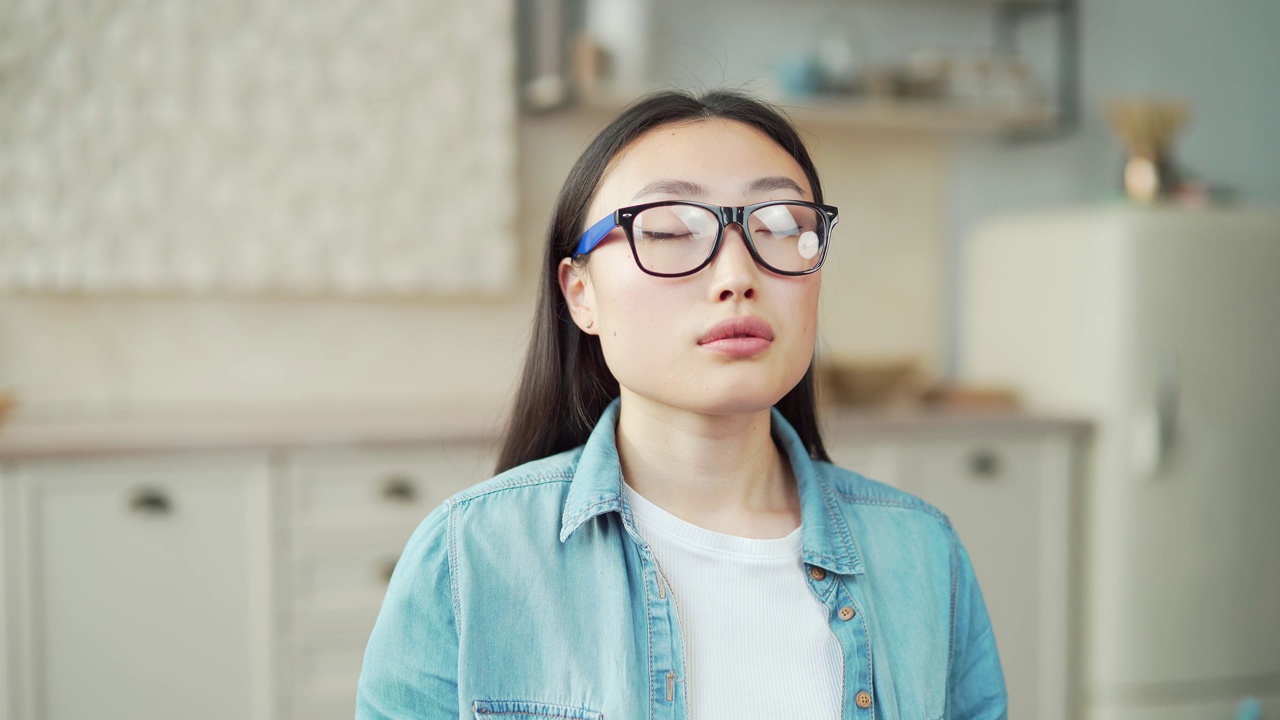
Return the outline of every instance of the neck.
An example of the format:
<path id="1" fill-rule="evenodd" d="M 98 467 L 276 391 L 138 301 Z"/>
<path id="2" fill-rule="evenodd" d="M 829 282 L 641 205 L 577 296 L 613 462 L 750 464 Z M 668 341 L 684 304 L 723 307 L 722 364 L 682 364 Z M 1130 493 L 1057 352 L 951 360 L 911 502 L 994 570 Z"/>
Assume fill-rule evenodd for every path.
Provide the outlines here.
<path id="1" fill-rule="evenodd" d="M 623 390 L 616 439 L 625 482 L 643 497 L 683 520 L 714 531 L 746 537 L 769 538 L 785 536 L 800 524 L 798 493 L 788 460 L 772 441 L 770 409 L 739 415 L 706 415 L 664 405 Z"/>

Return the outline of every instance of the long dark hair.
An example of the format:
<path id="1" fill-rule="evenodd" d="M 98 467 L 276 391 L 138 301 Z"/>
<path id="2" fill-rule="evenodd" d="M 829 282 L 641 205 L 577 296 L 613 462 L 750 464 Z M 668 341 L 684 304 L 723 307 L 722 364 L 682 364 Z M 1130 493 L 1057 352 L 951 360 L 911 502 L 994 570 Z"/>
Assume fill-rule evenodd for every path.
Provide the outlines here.
<path id="1" fill-rule="evenodd" d="M 569 173 L 556 202 L 547 235 L 531 340 L 497 468 L 498 472 L 584 444 L 604 408 L 619 394 L 619 384 L 606 365 L 598 337 L 582 332 L 571 319 L 559 287 L 558 270 L 561 260 L 570 256 L 587 220 L 585 215 L 610 160 L 647 131 L 665 124 L 713 119 L 735 120 L 762 131 L 793 157 L 801 167 L 812 189 L 814 202 L 824 202 L 817 172 L 795 128 L 776 108 L 738 91 L 716 90 L 697 95 L 668 90 L 650 94 L 632 104 L 594 138 Z M 812 362 L 800 382 L 775 405 L 796 430 L 813 459 L 830 460 L 821 439 L 816 415 L 814 367 Z"/>

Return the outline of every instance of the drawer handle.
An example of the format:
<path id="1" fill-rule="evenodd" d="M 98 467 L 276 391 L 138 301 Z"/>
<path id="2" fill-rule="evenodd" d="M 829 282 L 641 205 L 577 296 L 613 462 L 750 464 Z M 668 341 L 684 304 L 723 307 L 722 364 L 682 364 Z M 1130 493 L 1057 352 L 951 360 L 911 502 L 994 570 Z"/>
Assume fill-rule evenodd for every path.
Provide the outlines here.
<path id="1" fill-rule="evenodd" d="M 976 451 L 969 457 L 969 468 L 972 475 L 986 479 L 993 479 L 1001 474 L 1001 458 L 997 452 L 987 447 Z"/>
<path id="2" fill-rule="evenodd" d="M 129 502 L 130 509 L 134 512 L 145 515 L 160 516 L 169 514 L 172 510 L 172 504 L 168 495 L 161 490 L 154 488 L 143 488 L 136 491 Z"/>
<path id="3" fill-rule="evenodd" d="M 393 559 L 382 562 L 379 566 L 379 574 L 383 581 L 389 584 L 396 566 L 398 562 L 398 558 Z"/>
<path id="4" fill-rule="evenodd" d="M 405 476 L 391 476 L 384 481 L 382 489 L 382 496 L 386 501 L 401 503 L 414 503 L 417 498 L 417 491 L 416 486 L 412 479 Z"/>

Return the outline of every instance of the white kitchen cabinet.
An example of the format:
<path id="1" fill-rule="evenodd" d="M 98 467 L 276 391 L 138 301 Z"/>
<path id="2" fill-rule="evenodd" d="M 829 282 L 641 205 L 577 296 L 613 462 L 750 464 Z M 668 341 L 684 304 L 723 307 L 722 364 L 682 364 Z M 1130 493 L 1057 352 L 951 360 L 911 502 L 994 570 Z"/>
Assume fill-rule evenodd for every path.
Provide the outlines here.
<path id="1" fill-rule="evenodd" d="M 136 720 L 167 718 L 264 720 L 271 716 L 272 665 L 271 618 L 272 613 L 269 470 L 266 455 L 186 455 L 25 461 L 10 466 L 19 509 L 11 538 L 21 546 L 17 611 L 25 673 L 19 717 L 46 720 Z"/>
<path id="2" fill-rule="evenodd" d="M 394 566 L 410 534 L 447 496 L 491 475 L 494 451 L 491 431 L 451 428 L 418 434 L 387 428 L 391 443 L 352 442 L 353 434 L 334 431 L 236 436 L 237 451 L 213 452 L 202 428 L 147 447 L 156 430 L 148 425 L 135 437 L 115 427 L 112 442 L 129 439 L 118 451 L 57 458 L 43 437 L 28 440 L 43 458 L 28 456 L 0 435 L 0 555 L 6 592 L 0 592 L 0 638 L 7 640 L 0 664 L 0 720 L 227 718 L 255 720 L 350 719 L 364 650 Z M 992 615 L 1011 694 L 1011 717 L 1065 718 L 1070 586 L 1067 549 L 1074 469 L 1086 424 L 1013 416 L 938 419 L 833 413 L 823 435 L 836 462 L 919 495 L 946 511 L 970 551 Z"/>
<path id="3" fill-rule="evenodd" d="M 836 463 L 921 497 L 947 514 L 971 557 L 992 620 L 1010 696 L 1010 716 L 1056 720 L 1071 717 L 1073 648 L 1071 640 L 1071 537 L 1072 499 L 1084 437 L 1080 424 L 993 427 L 979 422 L 939 422 L 908 429 L 888 430 L 845 422 L 828 435 L 828 448 Z"/>
<path id="4" fill-rule="evenodd" d="M 288 453 L 283 468 L 284 495 L 289 498 L 289 511 L 283 519 L 282 561 L 287 569 L 289 603 L 282 616 L 281 639 L 287 650 L 287 679 L 283 684 L 284 716 L 305 720 L 352 718 L 355 708 L 355 693 L 365 648 L 394 566 L 409 536 L 425 516 L 452 494 L 491 475 L 493 463 L 489 445 L 477 440 L 429 443 L 409 447 L 308 449 Z"/>

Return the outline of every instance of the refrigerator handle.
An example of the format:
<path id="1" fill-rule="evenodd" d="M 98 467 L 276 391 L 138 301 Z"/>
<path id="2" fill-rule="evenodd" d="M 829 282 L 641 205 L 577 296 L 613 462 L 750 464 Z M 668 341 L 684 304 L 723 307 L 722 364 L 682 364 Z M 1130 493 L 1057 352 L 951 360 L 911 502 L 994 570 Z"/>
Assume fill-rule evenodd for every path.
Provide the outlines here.
<path id="1" fill-rule="evenodd" d="M 1162 468 L 1166 465 L 1169 454 L 1176 439 L 1176 433 L 1179 389 L 1178 362 L 1176 352 L 1168 351 L 1160 360 L 1158 371 L 1158 379 L 1156 399 L 1157 427 L 1157 467 Z"/>

